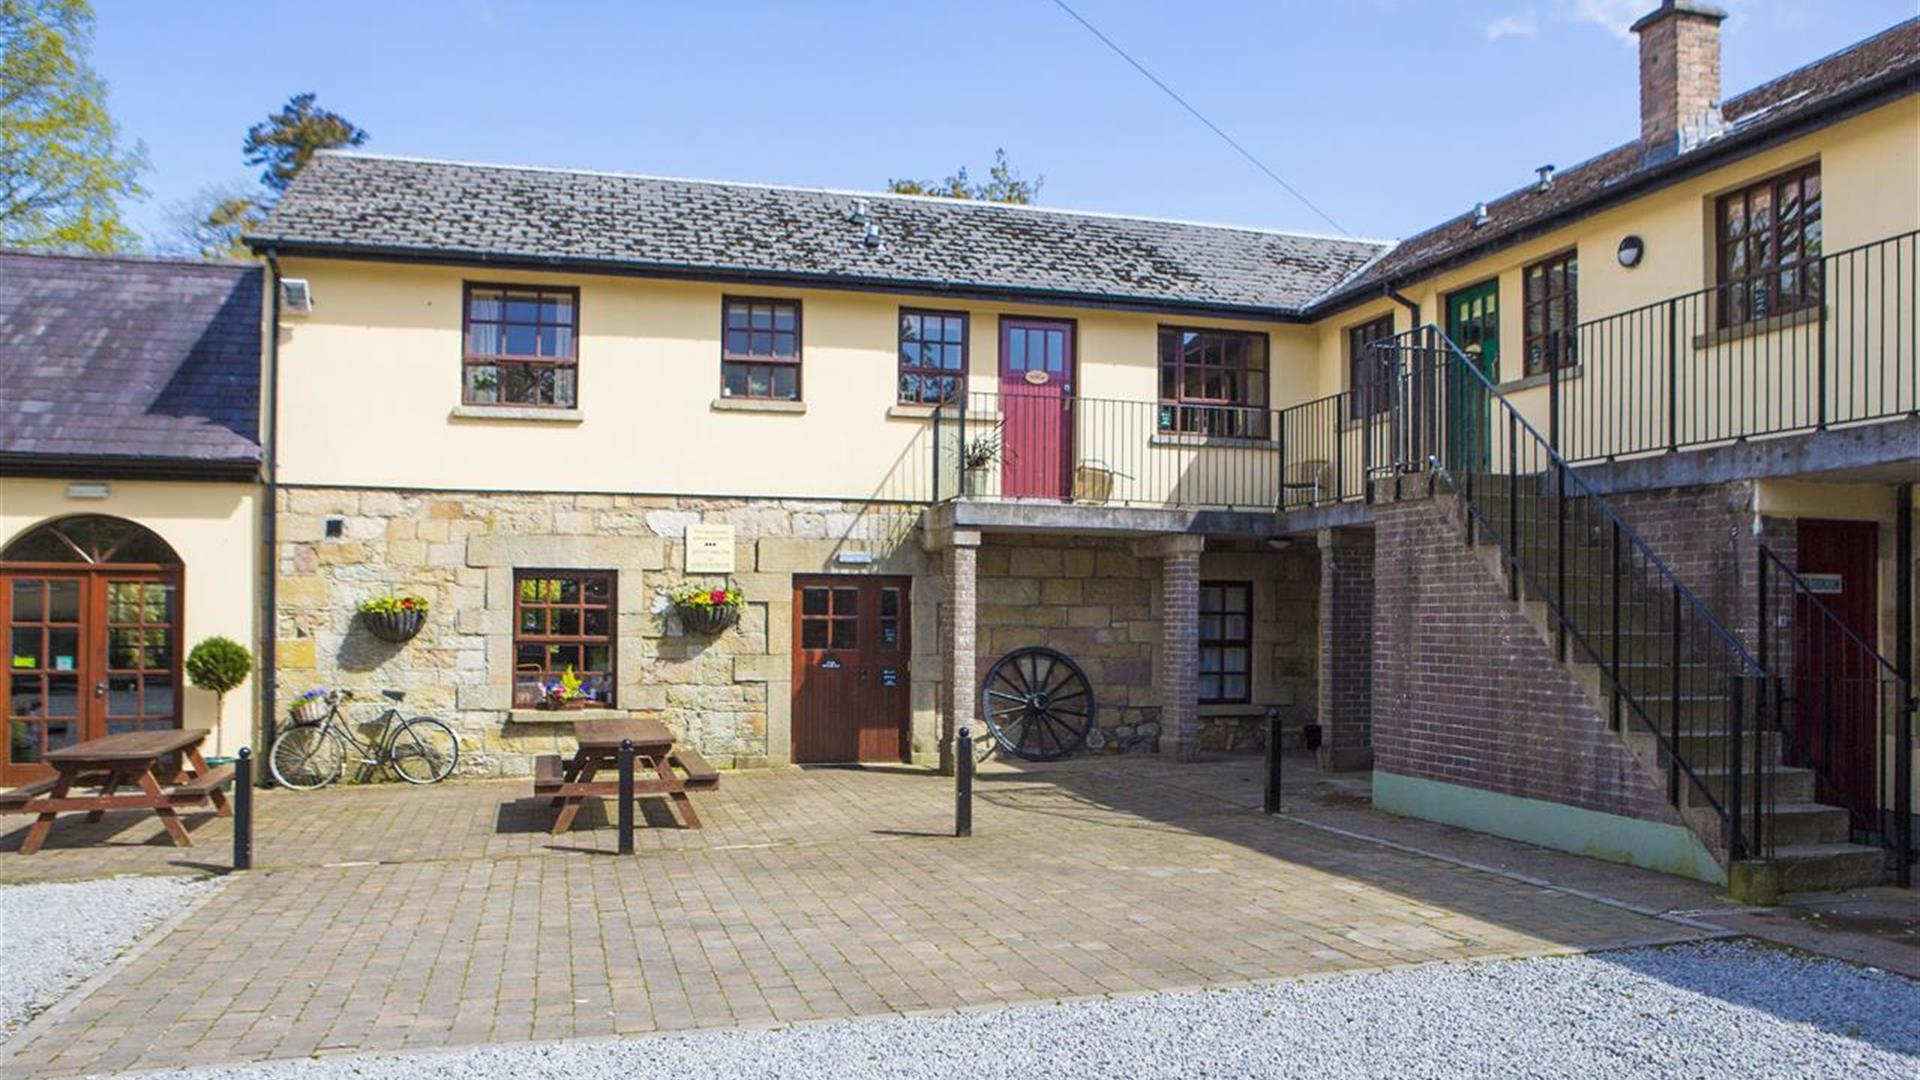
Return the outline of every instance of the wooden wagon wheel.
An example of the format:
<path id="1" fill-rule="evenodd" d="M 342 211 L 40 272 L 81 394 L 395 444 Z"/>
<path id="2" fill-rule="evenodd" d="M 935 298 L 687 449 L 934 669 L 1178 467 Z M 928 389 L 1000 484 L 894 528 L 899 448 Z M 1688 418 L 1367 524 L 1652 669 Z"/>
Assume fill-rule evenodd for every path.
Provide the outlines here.
<path id="1" fill-rule="evenodd" d="M 1097 704 L 1091 684 L 1082 669 L 1067 655 L 1047 647 L 1025 647 L 1005 654 L 992 665 L 983 681 L 980 703 L 982 716 L 999 750 L 1032 761 L 1057 760 L 1080 750 L 1095 726 Z"/>

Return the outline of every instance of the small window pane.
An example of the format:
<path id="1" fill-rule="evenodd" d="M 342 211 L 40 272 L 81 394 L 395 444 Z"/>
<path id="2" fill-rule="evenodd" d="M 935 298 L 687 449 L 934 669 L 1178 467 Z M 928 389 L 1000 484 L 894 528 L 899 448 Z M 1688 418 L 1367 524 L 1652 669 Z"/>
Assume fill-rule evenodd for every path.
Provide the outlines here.
<path id="1" fill-rule="evenodd" d="M 824 615 L 828 613 L 828 590 L 824 588 L 805 588 L 802 594 L 803 613 L 809 615 Z"/>
<path id="2" fill-rule="evenodd" d="M 828 620 L 805 620 L 802 625 L 802 647 L 808 649 L 823 649 L 828 647 Z"/>
<path id="3" fill-rule="evenodd" d="M 831 647 L 835 649 L 852 649 L 857 648 L 857 633 L 858 621 L 853 619 L 833 619 L 831 623 Z"/>

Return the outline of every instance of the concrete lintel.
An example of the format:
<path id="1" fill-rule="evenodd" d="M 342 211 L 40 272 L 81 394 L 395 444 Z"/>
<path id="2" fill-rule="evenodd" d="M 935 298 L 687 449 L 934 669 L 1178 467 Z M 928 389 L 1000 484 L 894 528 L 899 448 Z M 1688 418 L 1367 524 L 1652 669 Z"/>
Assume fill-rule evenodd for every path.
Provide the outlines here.
<path id="1" fill-rule="evenodd" d="M 1115 536 L 1151 536 L 1173 534 L 1188 534 L 1259 539 L 1279 535 L 1275 513 L 1265 509 L 1227 510 L 1151 507 L 1130 507 L 1048 502 L 995 502 L 962 500 L 937 506 L 929 516 L 929 533 L 944 525 L 993 533 L 1044 533 Z"/>
<path id="2" fill-rule="evenodd" d="M 1660 454 L 1649 457 L 1579 466 L 1579 474 L 1603 495 L 1645 490 L 1710 485 L 1748 479 L 1787 478 L 1890 483 L 1920 478 L 1920 417 L 1907 416 L 1881 422 Z"/>
<path id="3" fill-rule="evenodd" d="M 1131 545 L 1133 554 L 1142 558 L 1162 558 L 1179 554 L 1200 554 L 1205 548 L 1204 536 L 1182 534 L 1151 537 L 1133 541 Z"/>
<path id="4" fill-rule="evenodd" d="M 1345 527 L 1370 527 L 1374 519 L 1373 506 L 1361 499 L 1347 502 L 1285 511 L 1277 516 L 1277 527 L 1281 535 L 1296 536 L 1318 534 L 1322 529 Z"/>
<path id="5" fill-rule="evenodd" d="M 1339 547 L 1370 547 L 1373 542 L 1373 531 L 1370 527 L 1336 526 L 1320 528 L 1315 534 L 1317 546 L 1323 550 Z"/>

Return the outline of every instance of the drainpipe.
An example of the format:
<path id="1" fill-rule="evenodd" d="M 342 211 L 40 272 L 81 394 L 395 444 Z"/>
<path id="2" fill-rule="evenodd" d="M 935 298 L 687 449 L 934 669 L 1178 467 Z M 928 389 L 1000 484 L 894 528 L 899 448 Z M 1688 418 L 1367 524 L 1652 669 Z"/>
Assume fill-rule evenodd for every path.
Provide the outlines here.
<path id="1" fill-rule="evenodd" d="M 1895 838 L 1897 842 L 1896 883 L 1903 888 L 1912 886 L 1912 866 L 1909 860 L 1914 844 L 1913 733 L 1917 696 L 1913 687 L 1914 639 L 1914 483 L 1904 483 L 1897 488 L 1895 532 L 1896 562 L 1896 668 L 1904 700 L 1896 702 L 1894 781 Z"/>
<path id="2" fill-rule="evenodd" d="M 276 252 L 269 247 L 265 256 L 269 269 L 270 303 L 264 378 L 266 393 L 266 434 L 262 475 L 264 485 L 263 538 L 266 556 L 263 589 L 263 619 L 259 662 L 263 751 L 270 751 L 276 733 L 277 669 L 277 538 L 278 342 L 281 317 L 281 272 Z M 260 786 L 271 786 L 271 769 L 261 768 L 257 780 Z M 256 754 L 257 759 L 265 760 L 266 753 Z"/>
<path id="3" fill-rule="evenodd" d="M 1384 295 L 1407 309 L 1410 314 L 1411 320 L 1410 329 L 1417 329 L 1421 324 L 1421 307 L 1419 303 L 1407 297 L 1390 284 L 1384 291 Z"/>

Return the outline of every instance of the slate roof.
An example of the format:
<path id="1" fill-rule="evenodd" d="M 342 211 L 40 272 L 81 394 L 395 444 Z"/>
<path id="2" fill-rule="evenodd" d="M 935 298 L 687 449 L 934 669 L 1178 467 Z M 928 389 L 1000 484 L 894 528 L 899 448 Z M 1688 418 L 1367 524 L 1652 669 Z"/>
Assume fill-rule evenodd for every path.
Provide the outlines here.
<path id="1" fill-rule="evenodd" d="M 1381 242 L 943 199 L 390 157 L 331 151 L 314 158 L 251 241 L 253 246 L 466 259 L 517 259 L 587 267 L 875 286 L 1262 312 L 1294 313 L 1387 248 Z M 879 247 L 863 242 L 868 222 L 878 228 Z M 866 203 L 866 221 L 849 220 L 857 199 Z"/>
<path id="2" fill-rule="evenodd" d="M 1728 126 L 1726 134 L 1683 155 L 1648 161 L 1637 139 L 1557 174 L 1550 189 L 1540 192 L 1533 184 L 1489 202 L 1487 223 L 1475 228 L 1472 210 L 1406 240 L 1326 296 L 1315 306 L 1328 305 L 1360 295 L 1373 295 L 1390 282 L 1412 280 L 1426 270 L 1515 240 L 1530 228 L 1598 203 L 1635 180 L 1653 180 L 1714 159 L 1804 119 L 1835 100 L 1879 86 L 1906 83 L 1909 92 L 1920 75 L 1920 18 L 1912 19 L 1771 81 L 1722 101 L 1722 115 Z"/>
<path id="3" fill-rule="evenodd" d="M 261 459 L 258 430 L 263 274 L 258 265 L 0 251 L 0 455 L 17 463 L 20 456 L 119 459 L 243 465 Z"/>

